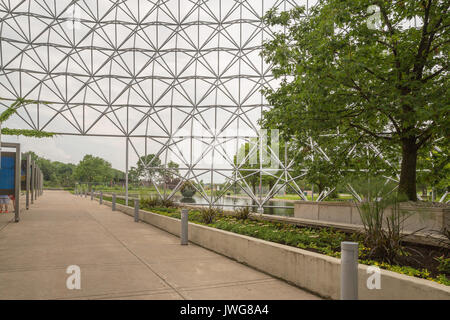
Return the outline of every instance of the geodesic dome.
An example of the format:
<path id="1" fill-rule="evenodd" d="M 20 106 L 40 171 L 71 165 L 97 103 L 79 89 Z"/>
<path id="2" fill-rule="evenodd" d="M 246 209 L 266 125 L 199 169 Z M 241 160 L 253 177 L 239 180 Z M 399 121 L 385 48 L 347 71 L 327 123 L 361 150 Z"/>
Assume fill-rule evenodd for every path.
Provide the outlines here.
<path id="1" fill-rule="evenodd" d="M 272 30 L 262 23 L 262 16 L 274 6 L 284 11 L 296 5 L 312 5 L 306 0 L 131 0 L 125 1 L 73 0 L 46 0 L 0 1 L 0 92 L 3 108 L 19 97 L 38 101 L 21 109 L 11 121 L 19 128 L 29 128 L 67 135 L 100 136 L 124 138 L 131 153 L 137 156 L 155 154 L 162 160 L 159 166 L 165 171 L 170 160 L 181 165 L 176 174 L 183 180 L 225 181 L 240 186 L 260 207 L 268 200 L 256 195 L 246 184 L 234 158 L 242 144 L 260 136 L 257 122 L 263 110 L 269 107 L 260 91 L 262 87 L 276 85 L 268 66 L 260 55 L 261 44 L 271 37 Z M 286 163 L 280 163 L 280 168 L 287 171 L 278 184 L 292 182 Z M 216 198 L 199 190 L 204 198 L 213 203 Z M 159 191 L 162 186 L 155 183 Z"/>

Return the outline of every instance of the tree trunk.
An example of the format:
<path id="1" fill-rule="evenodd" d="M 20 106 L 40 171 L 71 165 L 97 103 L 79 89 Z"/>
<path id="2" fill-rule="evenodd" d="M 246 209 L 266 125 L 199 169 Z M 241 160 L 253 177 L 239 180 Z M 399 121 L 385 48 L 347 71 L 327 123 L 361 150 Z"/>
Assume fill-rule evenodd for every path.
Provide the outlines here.
<path id="1" fill-rule="evenodd" d="M 321 194 L 323 191 L 325 187 L 320 181 L 318 184 L 317 182 L 318 189 L 319 189 L 318 193 Z"/>
<path id="2" fill-rule="evenodd" d="M 270 181 L 269 184 L 269 191 L 273 189 L 272 188 L 274 187 L 274 181 Z"/>
<path id="3" fill-rule="evenodd" d="M 407 199 L 413 201 L 417 201 L 416 180 L 417 151 L 417 147 L 415 141 L 415 136 L 414 138 L 410 138 L 402 140 L 402 159 L 401 166 L 400 181 L 398 191 L 399 195 L 403 195 L 407 197 Z"/>

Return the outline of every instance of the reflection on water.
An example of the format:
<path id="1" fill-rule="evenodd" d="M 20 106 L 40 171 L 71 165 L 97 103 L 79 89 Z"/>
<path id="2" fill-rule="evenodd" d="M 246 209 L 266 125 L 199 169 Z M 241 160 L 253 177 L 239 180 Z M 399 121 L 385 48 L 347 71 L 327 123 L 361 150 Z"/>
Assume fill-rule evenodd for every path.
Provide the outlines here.
<path id="1" fill-rule="evenodd" d="M 264 208 L 264 213 L 269 215 L 290 216 L 294 216 L 294 206 L 292 202 L 282 201 L 270 201 L 265 204 L 269 207 Z M 226 206 L 225 209 L 228 207 L 229 210 L 233 210 L 233 206 L 254 206 L 251 211 L 255 212 L 257 211 L 256 202 L 251 199 L 243 198 L 223 197 L 217 202 L 217 206 Z M 199 196 L 195 196 L 192 198 L 183 198 L 180 196 L 175 195 L 172 199 L 176 202 L 191 204 L 207 205 L 208 201 Z M 271 206 L 284 207 L 291 207 L 289 208 L 274 208 Z"/>
<path id="2" fill-rule="evenodd" d="M 197 203 L 195 199 L 193 198 L 183 198 L 179 200 L 175 200 L 175 199 L 173 200 L 178 201 L 182 203 L 191 204 L 195 204 Z"/>

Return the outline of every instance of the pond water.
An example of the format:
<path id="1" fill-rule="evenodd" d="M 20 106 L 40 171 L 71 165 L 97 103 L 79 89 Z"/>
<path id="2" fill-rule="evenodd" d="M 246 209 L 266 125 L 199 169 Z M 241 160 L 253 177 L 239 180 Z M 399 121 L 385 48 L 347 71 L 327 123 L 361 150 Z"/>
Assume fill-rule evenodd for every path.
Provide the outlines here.
<path id="1" fill-rule="evenodd" d="M 284 216 L 294 216 L 294 205 L 292 202 L 276 200 L 277 201 L 268 201 L 265 206 L 264 210 L 264 214 Z M 234 206 L 253 206 L 251 211 L 256 212 L 257 208 L 256 203 L 252 199 L 246 198 L 223 197 L 218 201 L 217 206 L 222 206 L 226 209 L 232 210 Z M 173 198 L 173 201 L 188 204 L 208 205 L 208 202 L 201 197 L 196 195 L 192 198 L 183 198 L 180 196 L 175 195 Z"/>
<path id="2" fill-rule="evenodd" d="M 294 203 L 292 202 L 280 200 L 272 200 L 267 202 L 264 208 L 264 214 L 272 215 L 285 216 L 294 216 Z M 223 209 L 233 210 L 235 206 L 236 207 L 248 206 L 252 207 L 252 212 L 257 212 L 257 206 L 255 202 L 250 198 L 238 197 L 227 196 L 221 198 L 216 205 L 218 207 L 223 207 Z M 176 202 L 183 204 L 190 204 L 194 205 L 205 206 L 209 204 L 205 199 L 200 196 L 195 195 L 191 198 L 184 198 L 180 195 L 176 194 L 171 199 Z M 129 197 L 139 197 L 140 195 L 131 191 L 129 194 Z M 117 195 L 125 196 L 125 192 L 118 192 Z M 156 193 L 151 195 L 156 196 Z"/>

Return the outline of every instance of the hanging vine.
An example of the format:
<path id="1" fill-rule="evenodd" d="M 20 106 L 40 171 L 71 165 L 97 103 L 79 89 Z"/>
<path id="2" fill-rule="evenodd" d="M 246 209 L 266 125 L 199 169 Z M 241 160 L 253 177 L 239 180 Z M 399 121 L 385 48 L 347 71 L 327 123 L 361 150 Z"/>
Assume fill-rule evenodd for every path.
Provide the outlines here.
<path id="1" fill-rule="evenodd" d="M 19 108 L 31 104 L 35 104 L 42 103 L 47 105 L 51 103 L 45 102 L 32 100 L 28 100 L 23 98 L 17 98 L 5 111 L 0 114 L 0 135 L 11 135 L 31 137 L 39 138 L 43 138 L 52 137 L 56 135 L 55 133 L 31 129 L 21 129 L 1 128 L 1 124 L 3 123 L 16 113 Z M 2 98 L 0 96 L 0 100 L 8 100 L 6 99 Z"/>

